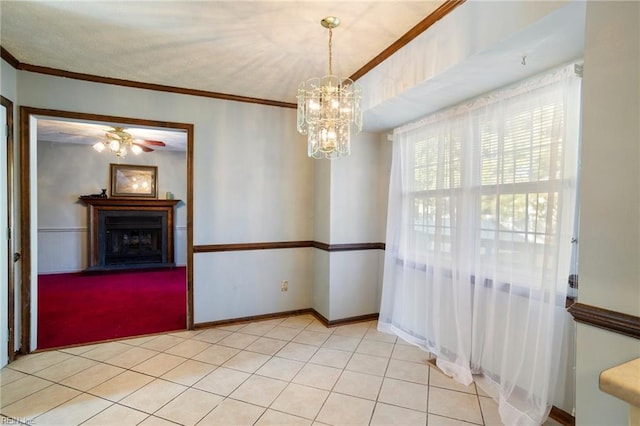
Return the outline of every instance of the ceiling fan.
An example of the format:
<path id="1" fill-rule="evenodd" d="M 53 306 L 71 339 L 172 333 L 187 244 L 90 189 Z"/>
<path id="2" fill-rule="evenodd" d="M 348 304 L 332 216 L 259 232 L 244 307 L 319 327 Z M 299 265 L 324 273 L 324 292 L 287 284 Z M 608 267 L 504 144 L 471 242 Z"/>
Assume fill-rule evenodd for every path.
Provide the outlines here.
<path id="1" fill-rule="evenodd" d="M 151 152 L 155 150 L 149 146 L 158 146 L 163 147 L 167 145 L 164 142 L 155 140 L 142 139 L 134 138 L 129 132 L 125 131 L 123 127 L 115 127 L 105 132 L 105 141 L 100 141 L 93 145 L 93 147 L 96 151 L 101 152 L 107 148 L 119 157 L 125 157 L 129 150 L 137 155 L 143 152 Z"/>

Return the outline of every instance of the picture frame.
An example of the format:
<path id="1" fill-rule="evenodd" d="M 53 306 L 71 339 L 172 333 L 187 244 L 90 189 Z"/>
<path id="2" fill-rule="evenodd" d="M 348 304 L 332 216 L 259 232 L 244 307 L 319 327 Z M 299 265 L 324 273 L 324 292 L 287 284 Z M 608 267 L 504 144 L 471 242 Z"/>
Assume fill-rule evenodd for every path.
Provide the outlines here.
<path id="1" fill-rule="evenodd" d="M 122 164 L 112 164 L 110 166 L 111 197 L 116 198 L 144 198 L 157 199 L 157 166 L 134 165 Z"/>

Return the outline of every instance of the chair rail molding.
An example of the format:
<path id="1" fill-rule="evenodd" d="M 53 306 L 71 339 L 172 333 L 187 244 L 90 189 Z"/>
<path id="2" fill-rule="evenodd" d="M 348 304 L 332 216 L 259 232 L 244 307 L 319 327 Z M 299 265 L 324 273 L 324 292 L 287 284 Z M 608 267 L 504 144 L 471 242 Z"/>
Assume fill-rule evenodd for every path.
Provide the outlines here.
<path id="1" fill-rule="evenodd" d="M 640 340 L 640 317 L 589 305 L 577 302 L 570 306 L 567 310 L 573 316 L 574 321 L 600 328 L 619 334 L 635 338 Z"/>

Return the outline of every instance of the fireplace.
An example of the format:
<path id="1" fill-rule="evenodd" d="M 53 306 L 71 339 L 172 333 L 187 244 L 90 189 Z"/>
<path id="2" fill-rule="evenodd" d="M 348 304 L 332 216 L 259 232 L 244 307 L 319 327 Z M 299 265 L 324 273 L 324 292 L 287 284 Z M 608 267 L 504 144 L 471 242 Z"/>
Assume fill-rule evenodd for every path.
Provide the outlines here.
<path id="1" fill-rule="evenodd" d="M 180 200 L 136 200 L 81 197 L 89 207 L 89 265 L 86 271 L 98 271 L 166 267 L 174 267 L 173 221 L 174 207 Z"/>
<path id="2" fill-rule="evenodd" d="M 148 264 L 159 263 L 163 264 L 167 263 L 166 236 L 166 228 L 167 216 L 166 212 L 144 211 L 139 212 L 119 211 L 101 211 L 98 215 L 99 224 L 98 241 L 99 246 L 104 246 L 99 248 L 99 263 L 106 266 Z"/>

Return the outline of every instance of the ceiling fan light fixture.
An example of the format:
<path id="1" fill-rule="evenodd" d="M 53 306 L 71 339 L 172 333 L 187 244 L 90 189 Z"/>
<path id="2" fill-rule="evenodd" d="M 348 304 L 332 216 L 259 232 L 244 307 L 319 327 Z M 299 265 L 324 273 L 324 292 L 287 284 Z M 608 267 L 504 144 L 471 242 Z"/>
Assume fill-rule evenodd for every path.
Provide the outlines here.
<path id="1" fill-rule="evenodd" d="M 321 25 L 329 30 L 329 74 L 319 78 L 312 78 L 302 82 L 298 87 L 297 128 L 300 133 L 307 134 L 308 156 L 317 159 L 332 159 L 350 155 L 350 138 L 352 133 L 357 135 L 362 129 L 362 111 L 361 107 L 362 91 L 359 85 L 349 78 L 344 78 L 333 75 L 332 64 L 332 30 L 340 25 L 340 20 L 336 17 L 329 16 L 321 20 Z"/>
<path id="2" fill-rule="evenodd" d="M 120 158 L 124 158 L 127 154 L 127 147 L 123 145 L 123 147 L 122 145 L 116 153 L 115 151 L 116 156 Z"/>
<path id="3" fill-rule="evenodd" d="M 121 146 L 120 142 L 119 141 L 114 139 L 109 142 L 109 147 L 113 152 L 117 152 L 120 150 Z M 123 145 L 124 147 L 124 144 Z"/>
<path id="4" fill-rule="evenodd" d="M 98 142 L 93 145 L 93 149 L 100 153 L 101 152 L 105 150 L 105 144 L 102 142 Z"/>
<path id="5" fill-rule="evenodd" d="M 138 155 L 144 151 L 149 152 L 154 150 L 147 145 L 163 147 L 167 145 L 164 142 L 155 140 L 137 139 L 135 141 L 131 134 L 126 131 L 121 127 L 115 127 L 111 130 L 108 130 L 104 136 L 104 140 L 98 142 L 93 145 L 93 147 L 96 151 L 101 152 L 107 149 L 119 158 L 124 158 L 130 150 L 136 155 Z"/>

